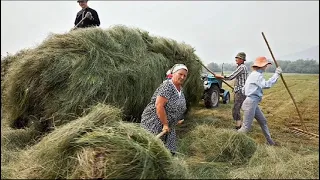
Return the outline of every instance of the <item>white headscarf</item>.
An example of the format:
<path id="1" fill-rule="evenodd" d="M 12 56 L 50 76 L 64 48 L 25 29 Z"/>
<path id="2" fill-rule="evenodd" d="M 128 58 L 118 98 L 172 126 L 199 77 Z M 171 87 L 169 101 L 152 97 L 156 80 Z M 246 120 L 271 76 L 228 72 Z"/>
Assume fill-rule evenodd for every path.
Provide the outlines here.
<path id="1" fill-rule="evenodd" d="M 167 77 L 170 73 L 171 75 L 171 69 L 169 69 L 166 73 Z"/>
<path id="2" fill-rule="evenodd" d="M 187 71 L 188 73 L 188 68 L 183 64 L 176 64 L 170 69 L 172 69 L 171 72 L 171 74 L 173 74 L 181 69 L 183 69 Z"/>

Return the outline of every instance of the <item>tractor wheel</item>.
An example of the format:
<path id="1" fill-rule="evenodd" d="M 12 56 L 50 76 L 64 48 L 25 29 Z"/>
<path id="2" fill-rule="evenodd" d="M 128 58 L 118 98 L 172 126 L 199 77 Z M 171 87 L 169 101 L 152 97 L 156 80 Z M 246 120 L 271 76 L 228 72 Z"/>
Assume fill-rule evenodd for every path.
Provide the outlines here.
<path id="1" fill-rule="evenodd" d="M 209 88 L 211 89 L 206 90 L 204 96 L 204 103 L 207 109 L 208 108 L 213 108 L 218 107 L 219 103 L 219 97 L 220 99 L 219 92 L 220 90 L 218 86 L 216 85 L 214 85 Z"/>
<path id="2" fill-rule="evenodd" d="M 229 91 L 223 99 L 223 104 L 228 104 L 230 101 L 230 94 Z"/>

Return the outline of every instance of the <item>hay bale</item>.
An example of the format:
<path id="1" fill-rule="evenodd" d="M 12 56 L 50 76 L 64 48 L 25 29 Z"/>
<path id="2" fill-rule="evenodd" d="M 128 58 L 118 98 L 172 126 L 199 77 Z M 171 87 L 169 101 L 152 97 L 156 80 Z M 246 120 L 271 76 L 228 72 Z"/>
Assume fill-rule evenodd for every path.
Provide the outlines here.
<path id="1" fill-rule="evenodd" d="M 301 179 L 319 179 L 319 153 L 314 153 L 307 155 L 303 155 L 303 156 L 283 147 L 272 147 L 264 145 L 260 145 L 252 158 L 251 158 L 247 167 L 234 170 L 229 173 L 229 178 L 252 179 Z"/>
<path id="2" fill-rule="evenodd" d="M 179 178 L 185 178 L 186 172 L 177 171 L 172 168 L 177 167 L 175 161 L 160 139 L 156 139 L 153 135 L 133 123 L 126 123 L 121 121 L 121 111 L 116 108 L 99 104 L 87 115 L 57 128 L 46 136 L 37 144 L 25 151 L 21 152 L 19 159 L 6 167 L 14 176 L 8 178 L 25 178 L 40 179 L 69 178 L 75 179 L 82 178 L 88 179 L 95 178 L 116 178 L 127 179 L 131 178 L 135 179 L 148 178 L 167 178 L 174 175 Z M 180 172 L 179 175 L 174 173 Z"/>
<path id="3" fill-rule="evenodd" d="M 181 140 L 183 145 L 181 148 L 186 151 L 183 152 L 192 156 L 196 156 L 202 158 L 209 162 L 213 161 L 216 162 L 227 162 L 231 164 L 243 164 L 247 162 L 256 150 L 256 145 L 255 141 L 244 133 L 239 133 L 233 130 L 216 128 L 212 126 L 204 125 L 199 125 Z"/>
<path id="4" fill-rule="evenodd" d="M 176 63 L 183 63 L 187 65 L 190 71 L 185 84 L 185 92 L 188 104 L 197 103 L 201 96 L 202 88 L 200 77 L 201 65 L 197 62 L 198 58 L 194 53 L 195 49 L 184 43 L 180 43 L 166 38 L 150 36 L 147 31 L 121 26 L 115 26 L 105 30 L 98 28 L 89 28 L 72 31 L 68 33 L 51 35 L 41 44 L 37 48 L 24 52 L 20 59 L 13 62 L 4 82 L 5 89 L 4 91 L 3 108 L 6 118 L 11 127 L 19 128 L 28 126 L 31 120 L 30 116 L 34 117 L 43 124 L 43 129 L 53 124 L 57 126 L 65 123 L 78 116 L 82 116 L 84 110 L 98 103 L 106 103 L 123 109 L 124 114 L 135 121 L 139 121 L 142 111 L 149 101 L 153 93 L 165 77 L 166 70 Z"/>

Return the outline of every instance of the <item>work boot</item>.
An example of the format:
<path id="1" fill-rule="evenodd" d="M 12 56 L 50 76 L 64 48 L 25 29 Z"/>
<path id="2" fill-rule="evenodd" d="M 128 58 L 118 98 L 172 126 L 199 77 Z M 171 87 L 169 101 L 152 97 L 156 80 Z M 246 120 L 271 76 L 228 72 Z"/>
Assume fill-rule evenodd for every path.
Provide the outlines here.
<path id="1" fill-rule="evenodd" d="M 242 121 L 240 120 L 236 120 L 236 124 L 235 128 L 236 130 L 240 129 L 242 125 Z"/>
<path id="2" fill-rule="evenodd" d="M 276 147 L 282 146 L 278 143 L 276 142 L 271 146 L 278 146 Z"/>
<path id="3" fill-rule="evenodd" d="M 280 144 L 276 142 L 271 142 L 273 143 L 266 142 L 267 145 L 272 146 L 280 146 Z"/>

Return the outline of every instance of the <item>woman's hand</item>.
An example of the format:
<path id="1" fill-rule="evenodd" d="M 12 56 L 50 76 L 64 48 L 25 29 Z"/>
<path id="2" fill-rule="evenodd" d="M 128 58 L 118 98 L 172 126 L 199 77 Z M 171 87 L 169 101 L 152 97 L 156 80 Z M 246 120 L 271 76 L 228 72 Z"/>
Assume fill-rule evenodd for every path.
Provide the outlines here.
<path id="1" fill-rule="evenodd" d="M 184 119 L 180 120 L 179 120 L 177 124 L 177 125 L 181 125 L 184 121 Z"/>
<path id="2" fill-rule="evenodd" d="M 166 131 L 164 132 L 170 132 L 170 129 L 168 125 L 163 125 L 163 126 L 162 132 Z"/>
<path id="3" fill-rule="evenodd" d="M 224 76 L 219 75 L 215 74 L 214 73 L 215 78 L 222 79 L 224 79 Z"/>

